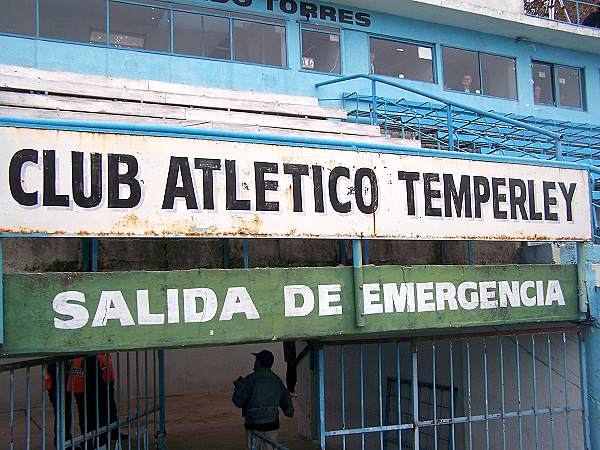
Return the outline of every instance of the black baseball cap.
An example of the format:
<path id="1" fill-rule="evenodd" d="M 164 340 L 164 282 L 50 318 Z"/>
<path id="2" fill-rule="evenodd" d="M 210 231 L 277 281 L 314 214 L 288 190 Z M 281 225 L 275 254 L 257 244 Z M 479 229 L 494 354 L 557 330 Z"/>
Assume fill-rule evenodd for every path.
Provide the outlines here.
<path id="1" fill-rule="evenodd" d="M 252 353 L 260 363 L 261 367 L 271 368 L 273 366 L 274 360 L 274 355 L 268 350 L 264 349 L 257 353 Z"/>

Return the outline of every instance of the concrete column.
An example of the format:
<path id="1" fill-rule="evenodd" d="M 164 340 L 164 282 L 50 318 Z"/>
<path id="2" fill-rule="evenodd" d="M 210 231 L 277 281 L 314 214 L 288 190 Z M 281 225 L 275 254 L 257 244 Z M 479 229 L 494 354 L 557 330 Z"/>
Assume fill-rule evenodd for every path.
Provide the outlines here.
<path id="1" fill-rule="evenodd" d="M 587 395 L 589 428 L 590 430 L 590 449 L 600 449 L 600 327 L 599 323 L 600 313 L 600 246 L 596 245 L 587 245 L 587 285 L 589 308 L 589 314 L 591 321 L 591 325 L 587 327 L 584 334 L 586 350 L 587 378 Z"/>

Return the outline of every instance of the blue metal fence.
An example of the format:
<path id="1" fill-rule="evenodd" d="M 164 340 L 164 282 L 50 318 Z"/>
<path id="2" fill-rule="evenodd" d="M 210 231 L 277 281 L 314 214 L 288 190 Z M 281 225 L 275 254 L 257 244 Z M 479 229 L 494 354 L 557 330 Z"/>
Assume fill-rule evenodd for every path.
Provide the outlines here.
<path id="1" fill-rule="evenodd" d="M 569 23 L 577 25 L 588 25 L 586 19 L 592 12 L 596 11 L 600 4 L 596 1 L 574 0 L 524 0 L 524 12 L 528 15 L 545 18 L 550 20 Z"/>
<path id="2" fill-rule="evenodd" d="M 579 328 L 537 330 L 442 338 L 435 340 L 417 339 L 355 342 L 341 342 L 321 346 L 318 351 L 319 401 L 320 412 L 320 445 L 322 449 L 433 449 L 558 449 L 589 449 L 589 426 L 586 419 L 585 346 Z"/>
<path id="3" fill-rule="evenodd" d="M 8 449 L 38 449 L 55 448 L 59 450 L 76 449 L 164 449 L 165 419 L 164 374 L 161 370 L 162 351 L 138 351 L 107 354 L 87 355 L 76 358 L 42 358 L 0 365 L 0 384 L 8 389 L 0 398 L 9 400 L 0 406 L 0 442 L 6 443 Z"/>

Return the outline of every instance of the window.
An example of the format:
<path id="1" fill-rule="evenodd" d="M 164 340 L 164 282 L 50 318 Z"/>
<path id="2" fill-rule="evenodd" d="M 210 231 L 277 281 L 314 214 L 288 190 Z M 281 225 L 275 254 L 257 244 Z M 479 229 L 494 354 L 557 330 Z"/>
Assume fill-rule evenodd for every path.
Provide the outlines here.
<path id="1" fill-rule="evenodd" d="M 110 44 L 117 47 L 136 48 L 162 52 L 166 52 L 170 51 L 170 14 L 168 9 L 142 6 L 138 5 L 114 2 L 110 1 L 110 21 L 109 25 L 110 35 Z"/>
<path id="2" fill-rule="evenodd" d="M 442 51 L 444 78 L 444 87 L 450 90 L 480 94 L 481 92 L 481 80 L 479 68 L 479 58 L 477 52 L 444 47 Z"/>
<path id="3" fill-rule="evenodd" d="M 532 62 L 532 71 L 534 102 L 536 104 L 554 106 L 560 106 L 583 109 L 582 83 L 582 76 L 581 69 L 572 67 L 562 66 L 539 62 Z"/>
<path id="4" fill-rule="evenodd" d="M 0 16 L 0 32 L 7 33 L 34 36 L 36 31 L 35 0 L 0 0 L 0 6 L 2 13 Z"/>
<path id="5" fill-rule="evenodd" d="M 287 65 L 286 54 L 286 46 L 285 27 L 280 25 L 275 25 L 263 23 L 245 21 L 233 18 L 233 60 L 282 67 Z"/>
<path id="6" fill-rule="evenodd" d="M 444 80 L 444 89 L 468 93 L 481 94 L 497 97 L 516 100 L 517 96 L 516 79 L 516 62 L 514 58 L 507 57 L 453 48 L 444 47 L 442 51 Z"/>
<path id="7" fill-rule="evenodd" d="M 517 96 L 516 71 L 516 61 L 512 58 L 482 53 L 480 55 L 481 68 L 482 88 L 485 95 L 516 100 Z"/>
<path id="8" fill-rule="evenodd" d="M 429 82 L 434 82 L 433 57 L 433 47 L 426 45 L 419 45 L 377 38 L 370 38 L 370 47 L 371 73 L 405 79 Z"/>
<path id="9" fill-rule="evenodd" d="M 220 17 L 175 11 L 173 12 L 173 30 L 174 35 L 173 40 L 174 49 L 175 53 L 223 59 L 231 59 L 231 50 L 229 27 L 229 19 L 225 17 Z"/>
<path id="10" fill-rule="evenodd" d="M 39 0 L 39 6 L 40 36 L 45 38 L 87 43 L 105 44 L 106 12 L 106 2 L 102 0 L 91 0 L 83 2 L 79 0 Z"/>
<path id="11" fill-rule="evenodd" d="M 0 0 L 0 33 L 34 36 L 38 35 L 43 38 L 125 48 L 247 62 L 280 67 L 287 66 L 286 39 L 286 21 L 279 18 L 237 13 L 181 4 L 169 4 L 165 1 L 153 0 L 141 0 L 137 3 L 121 0 Z M 304 43 L 308 58 L 312 58 L 312 70 L 340 73 L 340 53 L 339 32 L 336 28 L 307 26 Z M 107 31 L 107 5 L 109 21 Z"/>
<path id="12" fill-rule="evenodd" d="M 312 25 L 303 25 L 301 29 L 302 61 L 302 69 L 326 73 L 333 73 L 337 74 L 341 73 L 340 54 L 340 33 L 338 29 L 329 27 L 319 27 Z"/>

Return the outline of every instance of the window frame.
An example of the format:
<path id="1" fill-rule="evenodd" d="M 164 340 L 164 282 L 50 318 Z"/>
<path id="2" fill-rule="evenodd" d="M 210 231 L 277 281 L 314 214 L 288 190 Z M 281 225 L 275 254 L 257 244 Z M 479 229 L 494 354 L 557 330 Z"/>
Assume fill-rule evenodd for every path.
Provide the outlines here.
<path id="1" fill-rule="evenodd" d="M 216 7 L 208 7 L 175 3 L 163 3 L 159 0 L 148 0 L 147 4 L 144 0 L 104 0 L 107 12 L 105 27 L 101 30 L 95 30 L 105 33 L 106 38 L 104 43 L 84 42 L 42 37 L 39 33 L 40 29 L 39 18 L 39 3 L 35 1 L 35 34 L 30 35 L 0 32 L 0 36 L 7 36 L 49 42 L 53 42 L 98 48 L 106 48 L 112 50 L 120 50 L 197 59 L 259 66 L 286 70 L 290 70 L 289 31 L 290 18 L 266 13 L 251 14 L 228 10 Z M 169 45 L 167 51 L 148 50 L 143 48 L 125 47 L 110 45 L 110 38 L 111 32 L 109 11 L 111 2 L 167 10 L 169 15 Z M 231 58 L 226 59 L 178 53 L 174 49 L 174 26 L 173 15 L 174 11 L 224 18 L 228 19 Z M 233 19 L 248 22 L 279 26 L 284 28 L 285 65 L 281 66 L 236 60 L 233 57 Z"/>
<path id="2" fill-rule="evenodd" d="M 534 96 L 534 90 L 533 64 L 541 64 L 549 66 L 551 71 L 553 95 L 554 99 L 553 104 L 536 104 L 534 99 L 534 106 L 539 107 L 562 108 L 577 111 L 587 111 L 587 105 L 585 87 L 585 68 L 535 59 L 531 59 L 530 64 L 532 71 L 531 76 L 532 92 Z M 579 97 L 580 107 L 576 107 L 560 104 L 560 85 L 557 73 L 557 68 L 564 68 L 577 70 L 579 75 Z"/>
<path id="3" fill-rule="evenodd" d="M 298 20 L 299 26 L 299 41 L 300 71 L 315 74 L 334 76 L 339 76 L 344 74 L 344 47 L 342 39 L 343 29 L 340 27 Z M 338 43 L 339 45 L 339 72 L 325 72 L 317 70 L 309 69 L 303 67 L 303 41 L 302 34 L 303 30 L 329 35 L 337 35 L 339 39 Z M 313 27 L 311 28 L 305 28 L 305 26 Z"/>
<path id="4" fill-rule="evenodd" d="M 466 48 L 440 44 L 441 62 L 441 70 L 442 88 L 444 91 L 463 94 L 470 95 L 515 102 L 519 102 L 519 88 L 517 72 L 517 57 L 503 54 L 487 52 Z M 476 53 L 477 55 L 479 75 L 481 93 L 470 92 L 468 93 L 446 88 L 445 83 L 445 76 L 443 56 L 443 49 L 446 48 L 465 51 Z M 484 92 L 485 88 L 483 77 L 481 54 L 510 59 L 514 61 L 515 69 L 515 88 L 516 96 L 515 98 L 494 96 Z"/>
<path id="5" fill-rule="evenodd" d="M 390 36 L 373 33 L 369 33 L 368 38 L 369 42 L 368 46 L 369 52 L 368 51 L 369 65 L 369 74 L 372 75 L 379 76 L 395 80 L 400 80 L 410 82 L 424 83 L 428 85 L 437 84 L 440 79 L 438 75 L 437 64 L 438 59 L 437 52 L 437 47 L 435 43 L 399 38 L 395 38 Z M 372 39 L 376 39 L 420 47 L 426 47 L 431 49 L 432 53 L 432 58 L 431 63 L 432 69 L 433 81 L 427 81 L 404 78 L 399 78 L 388 75 L 376 74 L 373 70 L 370 60 L 372 52 L 371 51 L 371 45 Z"/>

